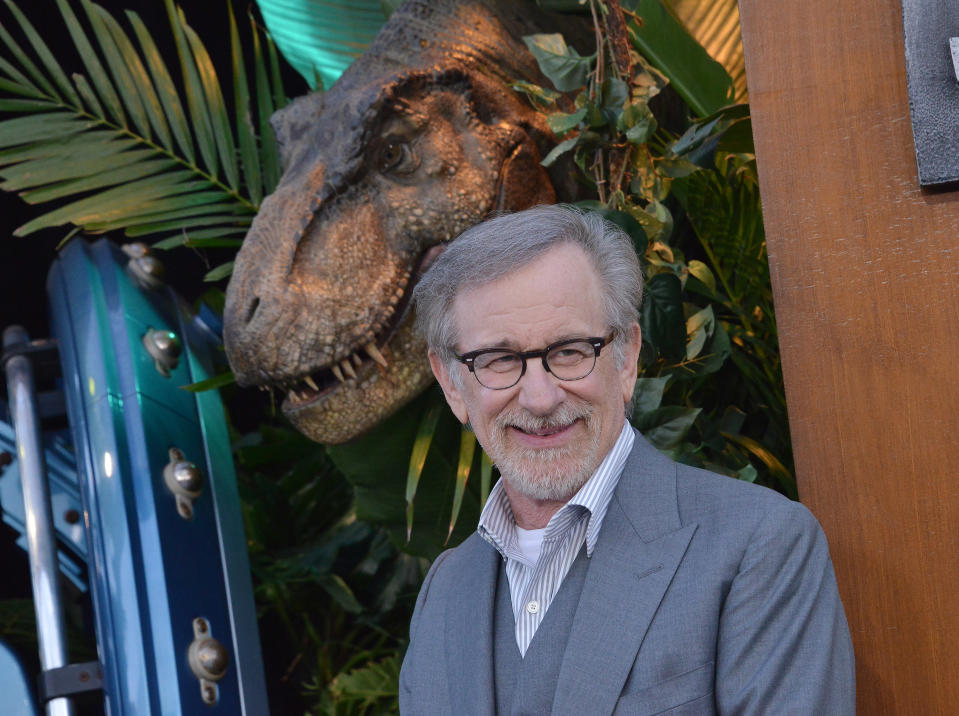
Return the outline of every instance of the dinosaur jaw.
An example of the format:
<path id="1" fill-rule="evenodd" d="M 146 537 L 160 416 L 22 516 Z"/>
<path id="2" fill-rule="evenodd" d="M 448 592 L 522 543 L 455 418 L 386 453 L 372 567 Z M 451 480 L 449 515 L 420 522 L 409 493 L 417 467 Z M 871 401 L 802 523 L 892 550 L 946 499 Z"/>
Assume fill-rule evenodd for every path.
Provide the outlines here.
<path id="1" fill-rule="evenodd" d="M 368 430 L 404 405 L 430 384 L 432 377 L 426 357 L 426 344 L 413 329 L 411 316 L 407 315 L 381 352 L 387 366 L 383 366 L 370 356 L 362 357 L 355 351 L 349 359 L 355 378 L 344 373 L 342 382 L 330 369 L 322 369 L 293 383 L 282 404 L 283 413 L 300 432 L 321 443 L 336 444 L 347 441 Z M 337 365 L 342 373 L 342 361 Z"/>

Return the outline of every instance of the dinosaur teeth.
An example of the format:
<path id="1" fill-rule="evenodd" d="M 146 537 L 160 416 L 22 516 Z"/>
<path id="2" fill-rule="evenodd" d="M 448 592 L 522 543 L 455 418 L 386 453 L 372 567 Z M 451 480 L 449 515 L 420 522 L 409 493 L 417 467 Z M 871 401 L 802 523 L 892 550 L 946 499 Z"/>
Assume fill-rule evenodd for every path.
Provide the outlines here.
<path id="1" fill-rule="evenodd" d="M 374 342 L 369 342 L 364 348 L 368 355 L 378 364 L 384 368 L 388 368 L 388 363 L 385 358 L 376 346 Z"/>
<path id="2" fill-rule="evenodd" d="M 356 367 L 360 367 L 362 363 L 362 359 L 360 357 L 357 353 L 352 353 L 351 356 L 350 356 L 352 360 Z"/>
<path id="3" fill-rule="evenodd" d="M 354 380 L 357 376 L 349 360 L 343 359 L 340 364 L 344 373 Z"/>
<path id="4" fill-rule="evenodd" d="M 311 389 L 318 392 L 319 389 L 316 383 L 311 376 L 307 375 L 303 380 Z"/>
<path id="5" fill-rule="evenodd" d="M 334 365 L 330 368 L 336 378 L 342 383 L 346 382 L 342 371 L 338 365 Z"/>

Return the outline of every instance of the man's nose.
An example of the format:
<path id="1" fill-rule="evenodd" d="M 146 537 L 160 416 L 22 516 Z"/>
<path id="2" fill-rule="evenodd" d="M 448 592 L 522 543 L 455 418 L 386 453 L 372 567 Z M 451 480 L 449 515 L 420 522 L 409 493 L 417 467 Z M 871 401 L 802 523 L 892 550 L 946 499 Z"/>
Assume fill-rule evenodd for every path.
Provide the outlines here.
<path id="1" fill-rule="evenodd" d="M 518 383 L 519 390 L 518 404 L 534 415 L 548 415 L 563 401 L 565 394 L 559 380 L 545 369 L 540 359 L 528 360 L 526 372 Z"/>

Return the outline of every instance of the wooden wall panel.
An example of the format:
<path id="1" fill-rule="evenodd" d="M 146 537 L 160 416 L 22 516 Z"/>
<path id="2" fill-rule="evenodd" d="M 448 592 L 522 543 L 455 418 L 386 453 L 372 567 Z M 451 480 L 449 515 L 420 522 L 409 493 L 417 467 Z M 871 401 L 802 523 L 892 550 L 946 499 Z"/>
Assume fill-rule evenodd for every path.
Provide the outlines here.
<path id="1" fill-rule="evenodd" d="M 919 189 L 910 123 L 903 48 L 901 6 L 897 0 L 740 0 L 748 82 L 800 496 L 819 518 L 828 535 L 856 651 L 860 714 L 953 714 L 959 707 L 959 323 L 959 191 L 926 192 Z"/>

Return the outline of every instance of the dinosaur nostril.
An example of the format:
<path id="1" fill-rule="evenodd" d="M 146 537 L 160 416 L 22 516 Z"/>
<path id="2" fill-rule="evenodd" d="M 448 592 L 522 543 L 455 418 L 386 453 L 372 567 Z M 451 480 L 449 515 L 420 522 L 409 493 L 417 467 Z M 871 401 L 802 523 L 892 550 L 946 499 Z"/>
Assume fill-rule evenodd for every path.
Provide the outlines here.
<path id="1" fill-rule="evenodd" d="M 248 324 L 251 322 L 260 304 L 260 300 L 259 297 L 255 297 L 251 303 L 246 315 L 245 319 L 245 323 Z"/>

